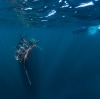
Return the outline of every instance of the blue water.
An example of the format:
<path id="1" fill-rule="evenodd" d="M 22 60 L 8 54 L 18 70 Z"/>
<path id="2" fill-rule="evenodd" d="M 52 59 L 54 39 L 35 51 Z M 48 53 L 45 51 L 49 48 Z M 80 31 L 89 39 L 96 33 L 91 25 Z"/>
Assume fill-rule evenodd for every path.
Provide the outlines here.
<path id="1" fill-rule="evenodd" d="M 99 31 L 93 35 L 89 35 L 88 32 L 76 34 L 72 33 L 72 29 L 73 30 L 77 27 L 83 26 L 99 25 L 99 19 L 95 20 L 94 22 L 94 17 L 90 19 L 78 20 L 77 20 L 75 16 L 72 23 L 72 20 L 64 25 L 62 21 L 61 21 L 63 25 L 61 26 L 54 25 L 53 23 L 49 25 L 45 25 L 45 26 L 39 23 L 37 27 L 31 26 L 26 26 L 27 21 L 26 20 L 24 24 L 19 19 L 17 16 L 18 14 L 11 8 L 15 7 L 15 3 L 11 4 L 7 2 L 5 0 L 1 2 L 0 29 L 0 63 L 0 99 L 100 99 L 100 44 L 100 33 Z M 30 54 L 27 61 L 27 69 L 32 85 L 30 86 L 29 84 L 22 65 L 17 61 L 16 61 L 14 56 L 15 48 L 20 39 L 20 35 L 29 37 L 33 37 L 40 42 L 36 45 L 38 46 L 34 48 L 33 49 Z M 14 2 L 18 0 L 8 0 Z M 51 4 L 54 2 L 51 0 Z M 52 28 L 52 25 L 56 26 Z M 99 2 L 98 4 L 97 8 L 99 6 Z M 6 4 L 6 6 L 3 5 Z M 77 4 L 74 5 L 77 6 Z M 89 24 L 86 23 L 89 22 Z M 76 2 L 77 3 L 79 0 Z"/>

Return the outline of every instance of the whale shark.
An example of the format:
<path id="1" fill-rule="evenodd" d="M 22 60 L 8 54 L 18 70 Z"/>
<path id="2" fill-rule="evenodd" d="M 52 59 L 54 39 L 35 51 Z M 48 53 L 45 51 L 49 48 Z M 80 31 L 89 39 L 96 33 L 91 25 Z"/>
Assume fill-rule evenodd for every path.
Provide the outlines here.
<path id="1" fill-rule="evenodd" d="M 31 81 L 29 77 L 28 72 L 26 68 L 26 63 L 28 56 L 29 55 L 31 50 L 35 47 L 36 47 L 36 46 L 39 41 L 40 40 L 36 40 L 32 38 L 22 37 L 21 38 L 15 49 L 15 58 L 18 62 L 22 63 L 22 64 L 24 68 L 25 73 L 29 83 L 29 85 L 31 85 Z"/>

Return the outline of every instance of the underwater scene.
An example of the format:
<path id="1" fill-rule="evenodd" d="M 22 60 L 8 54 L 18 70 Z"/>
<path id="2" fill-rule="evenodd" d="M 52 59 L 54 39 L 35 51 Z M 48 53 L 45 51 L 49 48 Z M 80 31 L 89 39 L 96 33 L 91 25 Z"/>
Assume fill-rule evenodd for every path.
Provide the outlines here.
<path id="1" fill-rule="evenodd" d="M 100 99 L 100 0 L 0 0 L 0 99 Z"/>

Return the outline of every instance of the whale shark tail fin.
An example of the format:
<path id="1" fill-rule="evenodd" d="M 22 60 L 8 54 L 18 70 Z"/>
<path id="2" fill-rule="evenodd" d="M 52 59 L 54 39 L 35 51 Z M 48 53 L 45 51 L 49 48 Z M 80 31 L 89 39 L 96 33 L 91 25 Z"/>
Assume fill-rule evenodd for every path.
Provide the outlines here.
<path id="1" fill-rule="evenodd" d="M 25 75 L 26 75 L 28 82 L 30 86 L 32 85 L 28 72 L 26 68 L 25 63 L 24 65 Z"/>

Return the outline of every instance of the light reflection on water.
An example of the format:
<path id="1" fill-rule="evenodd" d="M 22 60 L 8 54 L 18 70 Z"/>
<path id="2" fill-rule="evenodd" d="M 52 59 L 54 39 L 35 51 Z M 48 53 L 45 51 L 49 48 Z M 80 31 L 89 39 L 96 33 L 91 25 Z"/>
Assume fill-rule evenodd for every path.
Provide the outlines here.
<path id="1" fill-rule="evenodd" d="M 99 20 L 100 18 L 100 9 L 99 11 L 100 7 L 100 2 L 99 0 L 97 1 L 85 0 L 87 1 L 79 1 L 77 0 L 77 2 L 73 0 L 55 0 L 57 1 L 51 0 L 8 0 L 13 3 L 12 4 L 16 5 L 14 9 L 17 15 L 17 16 L 22 23 L 27 26 L 34 27 L 41 27 L 64 26 L 68 25 L 69 22 L 77 22 L 73 20 L 79 19 L 77 20 L 81 21 L 85 21 L 83 20 L 88 21 Z"/>

